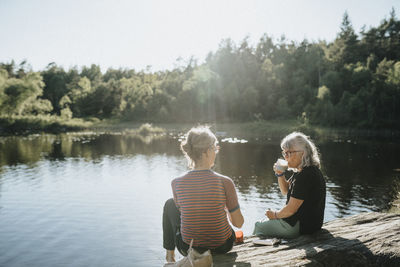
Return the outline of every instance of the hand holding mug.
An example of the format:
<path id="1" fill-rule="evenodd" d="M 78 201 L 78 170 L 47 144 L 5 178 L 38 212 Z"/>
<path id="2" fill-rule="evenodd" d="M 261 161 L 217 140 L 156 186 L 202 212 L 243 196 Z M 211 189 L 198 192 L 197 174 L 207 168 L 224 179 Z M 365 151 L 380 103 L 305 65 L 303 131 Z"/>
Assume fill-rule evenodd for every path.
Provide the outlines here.
<path id="1" fill-rule="evenodd" d="M 288 162 L 286 160 L 282 159 L 278 159 L 276 163 L 273 165 L 273 169 L 275 173 L 279 175 L 280 174 L 281 174 L 287 170 L 288 166 Z"/>

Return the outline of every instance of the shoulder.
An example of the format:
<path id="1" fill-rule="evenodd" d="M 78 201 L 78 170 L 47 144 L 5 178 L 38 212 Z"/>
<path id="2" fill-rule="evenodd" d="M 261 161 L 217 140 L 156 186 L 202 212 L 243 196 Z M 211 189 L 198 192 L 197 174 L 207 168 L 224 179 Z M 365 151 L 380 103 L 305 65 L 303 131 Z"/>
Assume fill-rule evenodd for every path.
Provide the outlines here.
<path id="1" fill-rule="evenodd" d="M 213 171 L 213 175 L 214 174 L 216 178 L 220 179 L 224 184 L 227 183 L 234 184 L 232 179 L 229 177 L 218 173 Z"/>
<path id="2" fill-rule="evenodd" d="M 323 175 L 320 169 L 316 166 L 306 166 L 302 171 L 297 174 L 296 180 L 309 180 L 307 181 L 314 180 L 323 179 Z"/>
<path id="3" fill-rule="evenodd" d="M 221 182 L 219 182 L 223 187 L 223 189 L 228 200 L 227 200 L 229 204 L 228 203 L 228 208 L 230 212 L 232 212 L 236 209 L 232 209 L 232 207 L 239 207 L 237 198 L 236 188 L 233 181 L 230 177 L 214 172 L 215 177 Z"/>
<path id="4" fill-rule="evenodd" d="M 296 174 L 296 180 L 311 179 L 309 178 L 315 177 L 318 171 L 319 171 L 318 167 L 314 166 L 306 166 L 308 167 L 304 167 L 301 171 Z"/>
<path id="5" fill-rule="evenodd" d="M 186 173 L 182 174 L 179 176 L 175 178 L 171 181 L 171 185 L 173 185 L 181 181 L 187 176 L 188 176 L 189 173 L 187 171 Z"/>
<path id="6" fill-rule="evenodd" d="M 317 166 L 307 166 L 306 168 L 305 166 L 301 172 L 299 172 L 299 175 L 317 175 L 322 172 L 320 170 Z"/>

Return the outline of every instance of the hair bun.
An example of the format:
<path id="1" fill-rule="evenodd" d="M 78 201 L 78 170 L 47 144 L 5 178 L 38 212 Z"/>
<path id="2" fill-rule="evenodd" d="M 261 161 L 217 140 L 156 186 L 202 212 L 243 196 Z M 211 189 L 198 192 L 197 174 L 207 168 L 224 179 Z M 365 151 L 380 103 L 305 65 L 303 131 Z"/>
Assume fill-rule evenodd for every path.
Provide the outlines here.
<path id="1" fill-rule="evenodd" d="M 192 147 L 187 140 L 185 140 L 181 143 L 181 147 L 184 153 L 191 154 L 191 149 L 192 151 L 191 147 Z"/>
<path id="2" fill-rule="evenodd" d="M 188 131 L 189 132 L 185 135 L 185 139 L 181 143 L 181 149 L 184 154 L 187 158 L 189 162 L 189 166 L 194 167 L 194 163 L 199 160 L 200 160 L 204 152 L 213 144 L 218 141 L 214 134 L 210 131 L 208 127 L 202 126 L 198 126 L 200 127 L 195 127 Z"/>

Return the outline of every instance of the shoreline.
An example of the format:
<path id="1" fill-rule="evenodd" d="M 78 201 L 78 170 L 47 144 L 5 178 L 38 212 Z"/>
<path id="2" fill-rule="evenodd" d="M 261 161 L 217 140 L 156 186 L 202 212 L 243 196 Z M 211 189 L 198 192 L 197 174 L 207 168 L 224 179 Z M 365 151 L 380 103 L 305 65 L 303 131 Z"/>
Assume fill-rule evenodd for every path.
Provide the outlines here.
<path id="1" fill-rule="evenodd" d="M 0 117 L 0 136 L 13 136 L 45 133 L 56 134 L 75 132 L 119 132 L 134 131 L 145 125 L 149 126 L 152 128 L 162 129 L 165 133 L 180 134 L 185 132 L 195 125 L 204 124 L 210 126 L 212 131 L 219 135 L 224 136 L 228 135 L 243 138 L 254 138 L 279 139 L 291 132 L 296 131 L 302 132 L 316 140 L 331 139 L 335 140 L 360 138 L 363 139 L 400 140 L 400 130 L 394 129 L 382 129 L 378 130 L 374 129 L 340 128 L 326 127 L 314 125 L 303 124 L 296 120 L 271 121 L 232 122 L 194 123 L 148 123 L 142 122 L 124 121 L 113 119 L 109 119 L 101 121 L 95 118 L 77 119 L 64 120 L 59 117 L 53 116 L 36 117 L 34 116 L 27 116 L 23 117 Z"/>

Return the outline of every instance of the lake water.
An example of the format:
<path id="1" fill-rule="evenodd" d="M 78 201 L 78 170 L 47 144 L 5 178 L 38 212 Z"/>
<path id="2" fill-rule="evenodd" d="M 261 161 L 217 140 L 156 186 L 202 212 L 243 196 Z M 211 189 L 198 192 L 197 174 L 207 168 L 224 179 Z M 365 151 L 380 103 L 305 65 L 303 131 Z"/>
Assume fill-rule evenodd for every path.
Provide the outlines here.
<path id="1" fill-rule="evenodd" d="M 179 136 L 167 136 L 156 138 L 147 138 L 126 134 L 64 134 L 60 135 L 33 135 L 25 137 L 0 137 L 0 266 L 163 266 L 165 253 L 162 244 L 162 209 L 165 201 L 172 196 L 170 183 L 173 178 L 187 171 L 186 162 L 179 149 Z M 382 211 L 387 209 L 399 190 L 400 172 L 400 162 L 397 156 L 400 150 L 400 142 L 388 141 L 384 142 L 352 140 L 330 140 L 317 143 L 322 155 L 322 169 L 327 181 L 327 197 L 325 221 L 367 211 Z M 240 142 L 220 137 L 221 150 L 216 159 L 215 171 L 230 176 L 235 182 L 245 223 L 243 229 L 245 235 L 251 234 L 254 222 L 263 218 L 266 208 L 278 209 L 284 205 L 286 199 L 280 194 L 276 179 L 272 171 L 272 165 L 280 155 L 279 140 L 255 139 Z"/>

